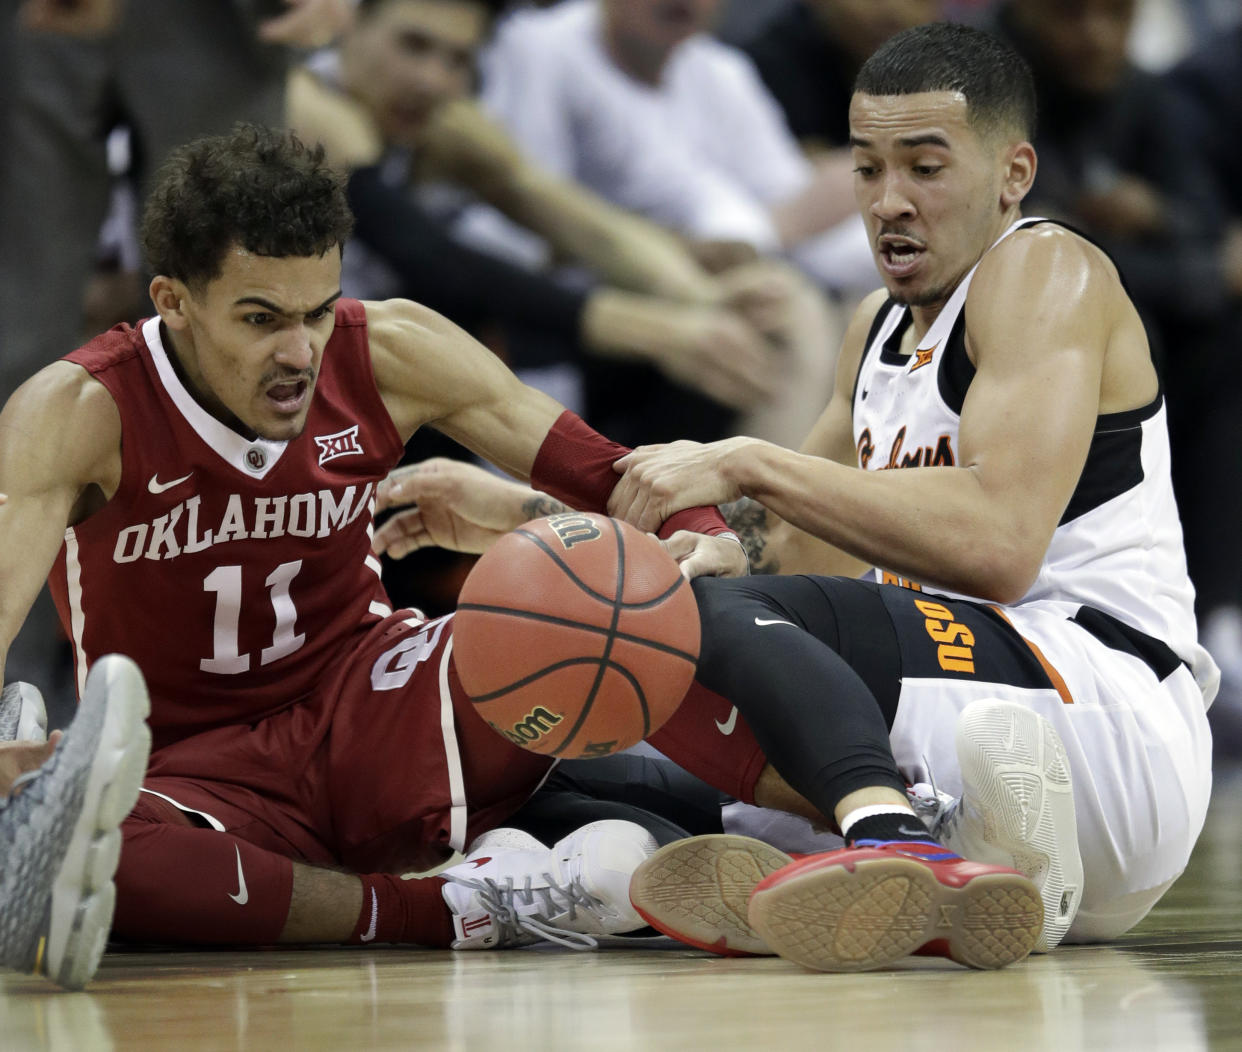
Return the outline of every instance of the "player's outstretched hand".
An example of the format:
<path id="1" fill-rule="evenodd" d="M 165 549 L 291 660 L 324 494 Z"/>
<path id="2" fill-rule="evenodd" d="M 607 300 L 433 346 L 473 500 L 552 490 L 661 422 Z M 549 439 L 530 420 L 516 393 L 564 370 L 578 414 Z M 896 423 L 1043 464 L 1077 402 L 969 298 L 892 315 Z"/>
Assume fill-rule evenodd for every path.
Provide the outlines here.
<path id="1" fill-rule="evenodd" d="M 677 531 L 662 543 L 678 563 L 683 577 L 690 579 L 700 576 L 736 577 L 749 575 L 748 558 L 740 542 L 731 537 L 707 535 L 688 531 Z"/>
<path id="2" fill-rule="evenodd" d="M 421 547 L 439 547 L 469 553 L 480 553 L 501 536 L 527 520 L 562 508 L 545 506 L 554 502 L 528 487 L 468 463 L 447 458 L 435 458 L 394 470 L 378 487 L 376 513 L 399 508 L 375 533 L 372 544 L 374 552 L 398 559 Z"/>
<path id="3" fill-rule="evenodd" d="M 649 531 L 655 530 L 671 515 L 685 508 L 730 502 L 741 496 L 740 490 L 727 476 L 725 469 L 729 456 L 742 445 L 758 440 L 742 436 L 705 444 L 684 440 L 662 445 L 641 446 L 613 463 L 613 469 L 622 475 L 609 500 L 608 513 Z"/>

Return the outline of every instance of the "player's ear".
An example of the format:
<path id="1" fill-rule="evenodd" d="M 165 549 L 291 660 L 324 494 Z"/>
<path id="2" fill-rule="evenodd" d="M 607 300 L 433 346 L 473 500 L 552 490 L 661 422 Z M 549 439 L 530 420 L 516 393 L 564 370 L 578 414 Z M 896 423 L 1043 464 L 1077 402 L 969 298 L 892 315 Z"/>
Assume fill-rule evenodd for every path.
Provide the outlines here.
<path id="1" fill-rule="evenodd" d="M 1036 155 L 1033 147 L 1029 142 L 1023 141 L 1008 147 L 1005 156 L 1005 168 L 1003 173 L 1001 189 L 1001 209 L 1007 209 L 1020 203 L 1030 191 L 1034 181 L 1037 165 Z"/>
<path id="2" fill-rule="evenodd" d="M 185 302 L 188 297 L 188 290 L 184 283 L 176 279 L 162 275 L 156 275 L 149 284 L 149 294 L 152 302 L 165 325 L 174 330 L 181 330 L 187 327 L 188 323 L 184 307 Z"/>

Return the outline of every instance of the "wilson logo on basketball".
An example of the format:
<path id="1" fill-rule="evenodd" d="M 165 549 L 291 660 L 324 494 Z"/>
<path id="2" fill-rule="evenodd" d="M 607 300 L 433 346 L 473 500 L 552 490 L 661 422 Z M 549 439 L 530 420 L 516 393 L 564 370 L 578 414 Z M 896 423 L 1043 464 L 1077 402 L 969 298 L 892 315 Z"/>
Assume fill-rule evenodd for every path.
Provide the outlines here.
<path id="1" fill-rule="evenodd" d="M 562 722 L 563 716 L 552 713 L 543 707 L 537 707 L 510 729 L 504 729 L 491 722 L 492 727 L 510 741 L 520 746 L 537 740 L 545 735 L 558 724 Z"/>
<path id="2" fill-rule="evenodd" d="M 603 535 L 596 522 L 590 516 L 567 513 L 548 517 L 547 522 L 565 549 L 569 550 L 577 543 L 599 539 Z"/>

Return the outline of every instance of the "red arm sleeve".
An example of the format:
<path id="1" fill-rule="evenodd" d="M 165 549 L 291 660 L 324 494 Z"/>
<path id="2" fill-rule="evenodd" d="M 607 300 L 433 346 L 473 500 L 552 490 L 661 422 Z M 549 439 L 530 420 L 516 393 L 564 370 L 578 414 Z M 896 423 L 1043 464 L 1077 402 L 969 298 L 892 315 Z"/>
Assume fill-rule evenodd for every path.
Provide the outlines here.
<path id="1" fill-rule="evenodd" d="M 620 477 L 612 469 L 613 463 L 630 451 L 627 447 L 611 441 L 594 430 L 573 412 L 566 410 L 556 421 L 540 447 L 531 474 L 531 485 L 579 510 L 606 512 L 608 499 Z M 696 507 L 677 512 L 664 522 L 657 533 L 664 539 L 679 529 L 708 534 L 733 534 L 716 507 Z"/>

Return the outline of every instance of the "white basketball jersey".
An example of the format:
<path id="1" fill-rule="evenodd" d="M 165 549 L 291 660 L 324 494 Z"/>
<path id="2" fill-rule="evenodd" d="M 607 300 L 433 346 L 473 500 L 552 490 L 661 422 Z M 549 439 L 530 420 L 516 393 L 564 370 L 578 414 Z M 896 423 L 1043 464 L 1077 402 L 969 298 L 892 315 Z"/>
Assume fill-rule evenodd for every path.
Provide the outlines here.
<path id="1" fill-rule="evenodd" d="M 1085 605 L 1167 644 L 1192 669 L 1208 703 L 1215 695 L 1220 673 L 1197 641 L 1193 589 L 1187 573 L 1181 527 L 1172 489 L 1166 415 L 1162 393 L 1151 404 L 1135 410 L 1099 415 L 1086 462 L 1030 591 L 1013 607 L 1063 608 L 1065 617 L 1074 617 Z M 853 423 L 859 466 L 869 470 L 958 464 L 960 411 L 975 370 L 965 348 L 965 302 L 977 264 L 961 282 L 912 355 L 900 354 L 901 337 L 912 320 L 909 309 L 890 300 L 878 313 L 864 351 L 853 395 Z M 1029 218 L 1017 221 L 998 241 L 1019 228 L 1048 220 Z M 876 579 L 894 581 L 898 578 L 879 567 Z"/>

